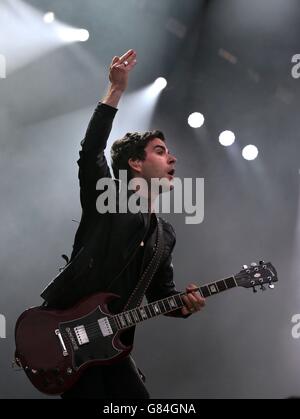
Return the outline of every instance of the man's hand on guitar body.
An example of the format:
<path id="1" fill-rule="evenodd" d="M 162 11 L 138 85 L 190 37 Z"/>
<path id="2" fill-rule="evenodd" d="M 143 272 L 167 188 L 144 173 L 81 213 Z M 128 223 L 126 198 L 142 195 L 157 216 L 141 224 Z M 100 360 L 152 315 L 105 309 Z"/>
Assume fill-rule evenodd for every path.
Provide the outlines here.
<path id="1" fill-rule="evenodd" d="M 205 305 L 205 300 L 201 295 L 198 290 L 198 288 L 197 285 L 191 284 L 186 288 L 187 295 L 182 297 L 182 298 L 186 306 L 182 308 L 182 314 L 185 315 L 193 313 L 202 310 Z M 193 292 L 188 292 L 194 289 L 197 289 L 197 291 Z"/>

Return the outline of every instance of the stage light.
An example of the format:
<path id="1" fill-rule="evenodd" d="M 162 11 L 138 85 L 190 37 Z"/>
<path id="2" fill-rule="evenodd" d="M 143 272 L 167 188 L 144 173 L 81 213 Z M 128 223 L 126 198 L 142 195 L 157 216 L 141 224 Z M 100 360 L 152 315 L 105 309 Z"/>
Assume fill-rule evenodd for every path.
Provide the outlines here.
<path id="1" fill-rule="evenodd" d="M 0 25 L 1 29 L 0 46 L 0 62 L 2 57 L 5 57 L 7 63 L 9 63 L 8 75 L 47 54 L 67 44 L 86 41 L 89 36 L 87 29 L 76 28 L 69 26 L 65 23 L 58 20 L 58 16 L 55 16 L 54 11 L 48 10 L 42 12 L 21 0 L 0 0 Z"/>
<path id="2" fill-rule="evenodd" d="M 204 122 L 204 117 L 201 113 L 197 112 L 193 112 L 195 113 L 190 114 L 188 118 L 188 124 L 193 128 L 198 128 L 202 126 Z"/>
<path id="3" fill-rule="evenodd" d="M 244 158 L 244 159 L 249 160 L 255 160 L 258 155 L 258 150 L 256 146 L 252 145 L 248 145 L 242 149 L 242 154 Z"/>
<path id="4" fill-rule="evenodd" d="M 57 32 L 59 37 L 62 41 L 69 42 L 77 42 L 75 41 L 82 42 L 87 41 L 89 38 L 89 33 L 87 30 L 83 29 L 77 29 L 66 27 L 61 27 L 63 28 L 58 28 Z"/>
<path id="5" fill-rule="evenodd" d="M 224 130 L 219 136 L 219 140 L 220 144 L 227 147 L 227 146 L 231 146 L 234 142 L 235 140 L 235 136 L 233 132 L 229 130 Z"/>
<path id="6" fill-rule="evenodd" d="M 77 32 L 78 41 L 84 42 L 88 40 L 89 38 L 89 31 L 85 29 L 78 29 Z"/>
<path id="7" fill-rule="evenodd" d="M 167 82 L 165 78 L 161 77 L 159 77 L 150 85 L 146 88 L 146 96 L 150 99 L 157 99 L 162 91 L 167 85 Z"/>
<path id="8" fill-rule="evenodd" d="M 156 79 L 153 85 L 153 88 L 158 92 L 162 91 L 167 85 L 167 82 L 165 78 L 161 77 L 160 77 Z"/>
<path id="9" fill-rule="evenodd" d="M 44 14 L 43 19 L 45 23 L 52 23 L 55 19 L 55 14 L 52 12 L 46 12 L 48 13 Z"/>

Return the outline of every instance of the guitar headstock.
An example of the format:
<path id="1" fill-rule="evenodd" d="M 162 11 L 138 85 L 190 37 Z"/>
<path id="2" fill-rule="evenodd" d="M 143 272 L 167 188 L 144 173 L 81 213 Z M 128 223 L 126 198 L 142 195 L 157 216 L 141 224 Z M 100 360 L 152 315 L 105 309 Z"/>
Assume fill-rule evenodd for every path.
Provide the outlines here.
<path id="1" fill-rule="evenodd" d="M 238 286 L 241 286 L 247 288 L 253 288 L 253 292 L 257 292 L 256 287 L 259 286 L 261 290 L 266 290 L 264 284 L 268 284 L 269 288 L 274 289 L 274 282 L 278 282 L 277 272 L 273 265 L 260 260 L 259 264 L 253 262 L 250 266 L 244 265 L 242 270 L 234 277 L 236 281 Z"/>

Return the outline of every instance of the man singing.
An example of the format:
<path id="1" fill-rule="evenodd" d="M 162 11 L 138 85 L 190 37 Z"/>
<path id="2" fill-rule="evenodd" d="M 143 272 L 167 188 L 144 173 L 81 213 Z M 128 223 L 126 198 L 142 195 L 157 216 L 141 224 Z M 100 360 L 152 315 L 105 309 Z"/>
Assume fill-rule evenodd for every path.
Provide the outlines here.
<path id="1" fill-rule="evenodd" d="M 172 189 L 176 159 L 168 150 L 162 131 L 155 131 L 140 133 L 128 133 L 122 138 L 114 142 L 111 149 L 111 163 L 114 179 L 112 179 L 104 152 L 120 98 L 127 88 L 129 76 L 136 64 L 136 51 L 130 50 L 122 56 L 113 58 L 109 71 L 110 86 L 106 95 L 96 108 L 87 129 L 78 161 L 82 217 L 76 234 L 68 270 L 45 289 L 42 295 L 47 307 L 64 308 L 70 307 L 81 299 L 97 292 L 111 292 L 121 297 L 112 302 L 110 309 L 113 313 L 119 313 L 131 303 L 135 291 L 143 274 L 147 269 L 156 249 L 158 233 L 160 231 L 163 245 L 162 256 L 145 289 L 146 299 L 150 302 L 179 294 L 173 282 L 172 253 L 175 243 L 175 234 L 171 225 L 155 215 L 154 202 L 157 197 L 150 188 L 144 189 L 137 187 L 135 192 L 139 193 L 142 201 L 147 203 L 147 211 L 131 212 L 101 212 L 96 204 L 100 192 L 96 187 L 98 180 L 109 177 L 114 184 L 120 184 L 120 170 L 126 171 L 128 181 L 136 181 L 137 186 L 141 178 L 149 187 L 155 178 Z M 110 365 L 90 366 L 73 387 L 62 395 L 63 398 L 149 398 L 142 373 L 137 368 L 131 356 L 127 357 Z M 197 290 L 182 297 L 185 306 L 173 310 L 166 315 L 185 318 L 194 312 L 201 310 L 205 302 Z M 124 344 L 132 345 L 134 337 L 134 325 L 123 334 Z M 198 287 L 192 283 L 185 290 L 190 291 Z M 72 280 L 67 281 L 65 276 L 72 275 Z"/>

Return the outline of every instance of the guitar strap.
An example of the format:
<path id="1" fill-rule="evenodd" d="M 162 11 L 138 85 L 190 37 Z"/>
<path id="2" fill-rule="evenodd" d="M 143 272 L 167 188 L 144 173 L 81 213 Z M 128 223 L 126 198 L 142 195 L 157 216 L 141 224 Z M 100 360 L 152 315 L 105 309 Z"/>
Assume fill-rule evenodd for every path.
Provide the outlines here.
<path id="1" fill-rule="evenodd" d="M 144 271 L 134 290 L 128 300 L 126 305 L 123 310 L 127 310 L 135 308 L 140 305 L 143 299 L 145 293 L 153 277 L 157 270 L 163 255 L 164 249 L 164 243 L 163 230 L 162 223 L 156 215 L 155 215 L 157 223 L 155 251 L 148 265 Z"/>

